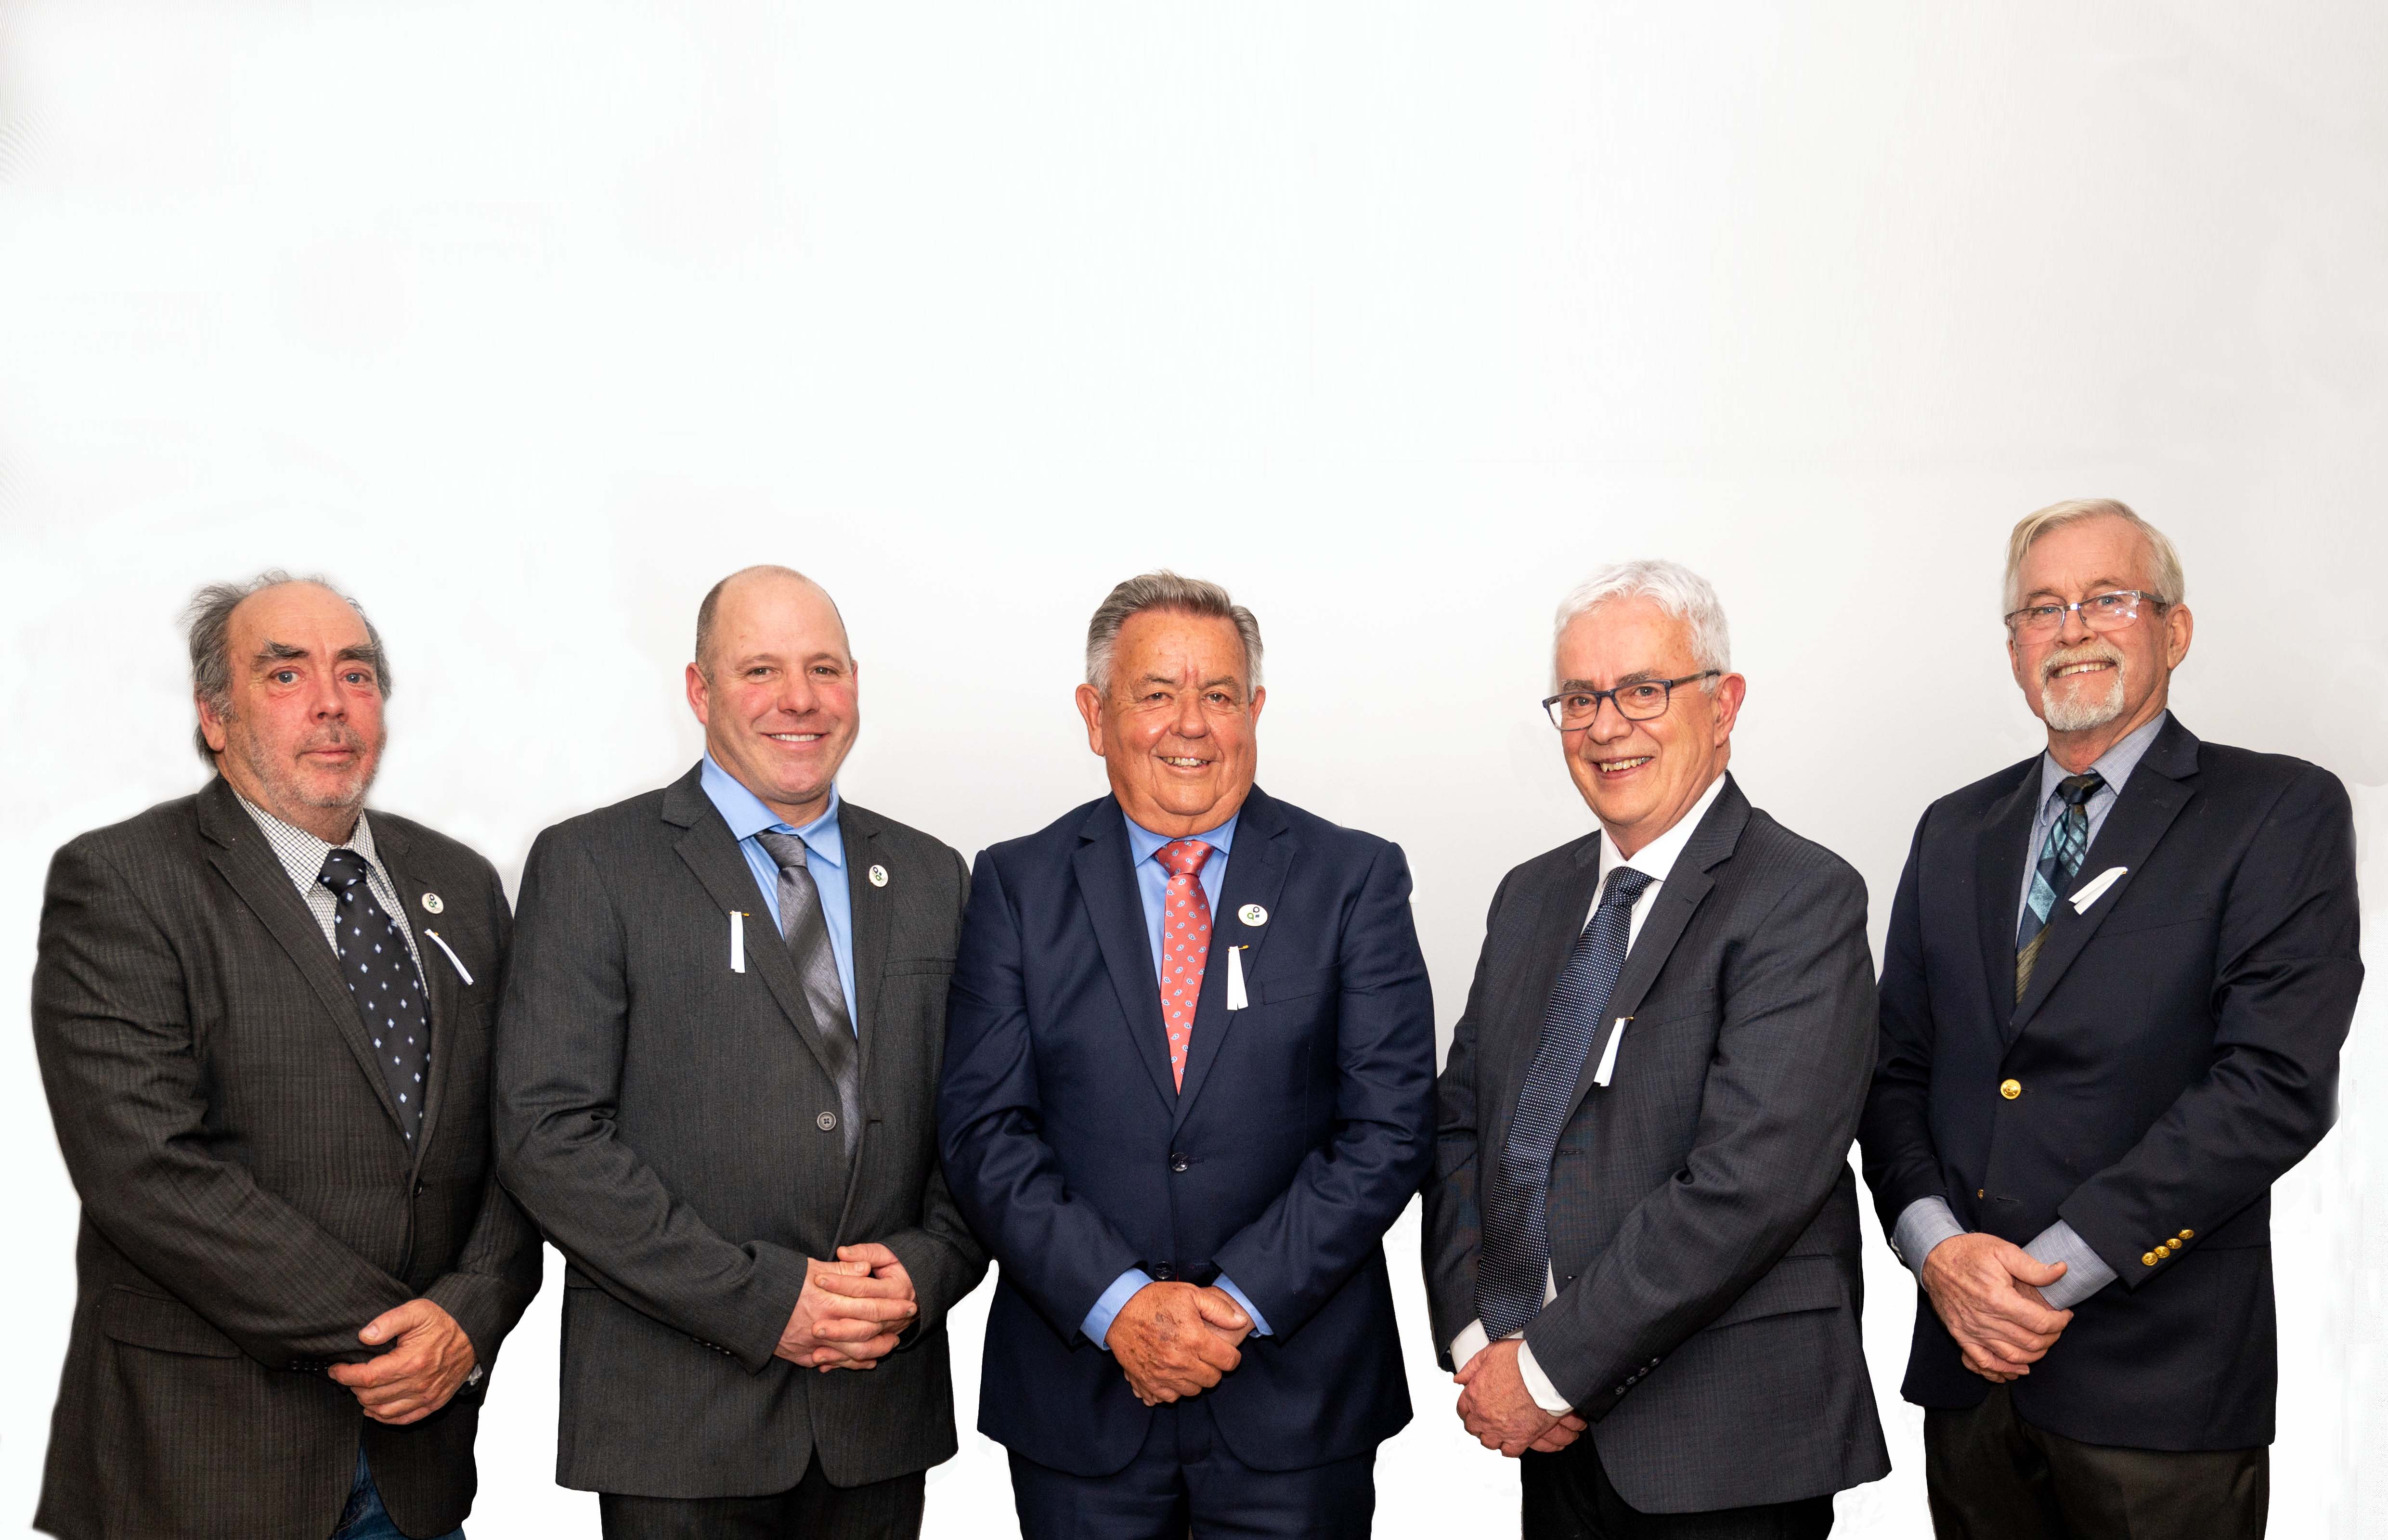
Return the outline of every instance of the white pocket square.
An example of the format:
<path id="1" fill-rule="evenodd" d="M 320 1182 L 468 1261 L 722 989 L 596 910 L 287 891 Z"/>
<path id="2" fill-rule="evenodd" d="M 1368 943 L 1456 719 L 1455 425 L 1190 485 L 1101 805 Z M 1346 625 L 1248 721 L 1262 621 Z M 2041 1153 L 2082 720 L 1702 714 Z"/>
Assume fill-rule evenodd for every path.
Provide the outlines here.
<path id="1" fill-rule="evenodd" d="M 2068 900 L 2078 913 L 2083 913 L 2117 881 L 2128 872 L 2128 868 L 2117 866 L 2107 869 L 2072 895 Z"/>

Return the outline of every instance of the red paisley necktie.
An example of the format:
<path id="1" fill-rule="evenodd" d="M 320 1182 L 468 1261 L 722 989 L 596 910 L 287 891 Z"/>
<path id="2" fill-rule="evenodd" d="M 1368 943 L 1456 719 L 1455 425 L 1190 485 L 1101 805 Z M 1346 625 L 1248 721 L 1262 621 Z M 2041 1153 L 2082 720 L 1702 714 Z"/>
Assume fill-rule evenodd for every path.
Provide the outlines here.
<path id="1" fill-rule="evenodd" d="M 1167 880 L 1162 918 L 1162 968 L 1160 991 L 1173 1073 L 1181 1090 L 1212 932 L 1212 919 L 1199 874 L 1213 848 L 1205 842 L 1177 839 L 1161 847 L 1155 857 L 1171 874 Z"/>

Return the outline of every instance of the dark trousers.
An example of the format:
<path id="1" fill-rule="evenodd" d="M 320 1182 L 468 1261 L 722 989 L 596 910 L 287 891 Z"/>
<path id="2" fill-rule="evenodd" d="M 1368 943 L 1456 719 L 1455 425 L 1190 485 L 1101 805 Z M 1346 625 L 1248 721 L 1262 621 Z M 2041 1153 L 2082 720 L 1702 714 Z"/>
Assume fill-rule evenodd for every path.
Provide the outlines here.
<path id="1" fill-rule="evenodd" d="M 921 1530 L 926 1472 L 918 1472 L 853 1487 L 832 1486 L 816 1459 L 796 1487 L 777 1495 L 735 1497 L 670 1498 L 600 1494 L 600 1510 L 603 1540 L 916 1540 Z"/>
<path id="2" fill-rule="evenodd" d="M 1601 1463 L 1594 1438 L 1588 1432 L 1564 1450 L 1549 1454 L 1527 1453 L 1520 1457 L 1522 1495 L 1521 1529 L 1524 1540 L 1824 1540 L 1835 1523 L 1831 1494 L 1786 1503 L 1687 1513 L 1646 1513 L 1631 1508 L 1616 1491 Z M 1762 1457 L 1762 1451 L 1751 1451 L 1751 1458 Z"/>
<path id="3" fill-rule="evenodd" d="M 2016 1415 L 2010 1389 L 2001 1385 L 1971 1410 L 1925 1409 L 1926 1492 L 1937 1540 L 2262 1540 L 2268 1506 L 2268 1450 L 2263 1447 L 2211 1452 L 2156 1451 L 2088 1445 L 2033 1427 Z"/>
<path id="4" fill-rule="evenodd" d="M 1375 1499 L 1372 1453 L 1296 1471 L 1259 1471 L 1238 1461 L 1216 1436 L 1207 1399 L 1198 1397 L 1158 1408 L 1143 1448 L 1125 1470 L 1105 1477 L 1082 1477 L 1056 1470 L 1012 1454 L 1010 1460 L 1016 1504 L 1023 1540 L 1181 1540 L 1225 1536 L 1282 1537 L 1286 1540 L 1364 1540 L 1370 1534 Z"/>

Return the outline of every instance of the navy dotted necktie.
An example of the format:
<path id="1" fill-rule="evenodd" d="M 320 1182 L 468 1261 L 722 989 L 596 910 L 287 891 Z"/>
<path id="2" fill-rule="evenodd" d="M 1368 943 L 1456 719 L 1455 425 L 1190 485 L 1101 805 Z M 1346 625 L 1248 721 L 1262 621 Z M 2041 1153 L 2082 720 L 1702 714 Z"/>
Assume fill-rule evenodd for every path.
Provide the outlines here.
<path id="1" fill-rule="evenodd" d="M 2061 780 L 2055 793 L 2064 805 L 2051 828 L 2039 854 L 2018 927 L 2015 991 L 2018 1002 L 2026 991 L 2060 889 L 2070 885 L 2084 864 L 2089 841 L 2087 803 L 2105 783 L 2095 770 Z"/>
<path id="2" fill-rule="evenodd" d="M 424 989 L 404 935 L 373 894 L 364 859 L 352 849 L 337 848 L 328 853 L 318 880 L 337 897 L 335 943 L 343 975 L 374 1046 L 380 1070 L 397 1103 L 400 1125 L 411 1142 L 421 1127 L 429 1067 L 429 1033 Z"/>
<path id="3" fill-rule="evenodd" d="M 1495 1181 L 1486 1198 L 1477 1293 L 1480 1318 L 1489 1337 L 1497 1341 L 1522 1328 L 1543 1306 L 1550 1259 L 1546 1198 L 1556 1143 L 1569 1115 L 1575 1089 L 1628 952 L 1632 908 L 1654 879 L 1646 873 L 1621 865 L 1608 874 L 1598 905 L 1578 936 L 1552 993 L 1541 1038 L 1518 1098 Z"/>

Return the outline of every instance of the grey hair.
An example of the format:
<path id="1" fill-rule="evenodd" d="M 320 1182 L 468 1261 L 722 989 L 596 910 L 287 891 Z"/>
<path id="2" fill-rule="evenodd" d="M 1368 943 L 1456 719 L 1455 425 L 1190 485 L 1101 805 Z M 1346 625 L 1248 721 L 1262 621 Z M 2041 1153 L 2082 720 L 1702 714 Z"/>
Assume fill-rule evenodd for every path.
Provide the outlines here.
<path id="1" fill-rule="evenodd" d="M 1088 625 L 1086 652 L 1086 683 L 1108 694 L 1112 659 L 1118 635 L 1129 618 L 1147 610 L 1166 610 L 1229 621 L 1235 626 L 1245 655 L 1246 689 L 1258 689 L 1262 683 L 1263 642 L 1255 616 L 1246 607 L 1234 604 L 1227 591 L 1220 585 L 1162 569 L 1135 577 L 1116 585 L 1095 612 Z"/>
<path id="2" fill-rule="evenodd" d="M 233 663 L 229 654 L 229 627 L 232 615 L 243 601 L 261 592 L 296 582 L 323 587 L 349 605 L 364 626 L 368 639 L 368 662 L 373 666 L 381 697 L 387 699 L 392 688 L 387 651 L 376 629 L 359 603 L 318 575 L 295 578 L 283 569 L 268 569 L 245 581 L 211 583 L 196 592 L 184 614 L 190 659 L 193 694 L 224 720 L 234 716 L 231 699 Z M 207 741 L 203 726 L 194 726 L 194 742 L 203 762 L 213 768 L 217 756 Z"/>
<path id="3" fill-rule="evenodd" d="M 2151 580 L 2157 586 L 2153 597 L 2164 605 L 2178 605 L 2185 596 L 2185 576 L 2177 550 L 2166 535 L 2120 501 L 2110 499 L 2076 499 L 2055 503 L 2028 515 L 2015 525 L 2009 538 L 2003 589 L 2003 613 L 2013 613 L 2021 604 L 2021 566 L 2030 547 L 2044 536 L 2074 524 L 2099 517 L 2118 518 L 2140 533 L 2149 550 Z"/>
<path id="4" fill-rule="evenodd" d="M 1670 560 L 1643 559 L 1615 564 L 1596 571 L 1569 593 L 1556 609 L 1554 625 L 1554 688 L 1556 684 L 1556 649 L 1559 638 L 1573 620 L 1610 601 L 1636 597 L 1649 598 L 1667 615 L 1687 623 L 1694 658 L 1702 670 L 1731 671 L 1729 631 L 1724 612 L 1712 586 L 1703 577 Z M 1710 680 L 1704 684 L 1712 689 L 1717 681 Z"/>

